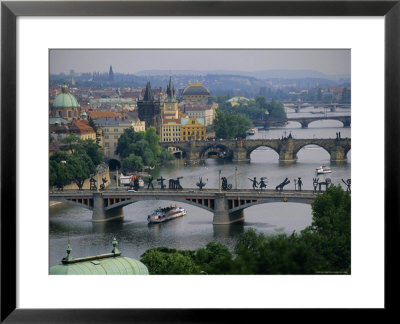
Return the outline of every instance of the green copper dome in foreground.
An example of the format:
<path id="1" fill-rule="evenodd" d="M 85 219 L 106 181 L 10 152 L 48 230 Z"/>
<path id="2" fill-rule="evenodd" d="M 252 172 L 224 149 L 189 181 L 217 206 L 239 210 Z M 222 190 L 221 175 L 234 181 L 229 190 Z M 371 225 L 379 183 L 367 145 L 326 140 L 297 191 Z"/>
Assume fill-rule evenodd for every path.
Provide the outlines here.
<path id="1" fill-rule="evenodd" d="M 53 103 L 53 107 L 58 108 L 72 108 L 79 107 L 79 104 L 76 99 L 73 95 L 69 93 L 69 89 L 67 85 L 63 85 L 62 88 L 62 93 L 61 93 L 55 98 Z"/>
<path id="2" fill-rule="evenodd" d="M 62 259 L 62 264 L 50 267 L 49 275 L 54 275 L 148 275 L 149 273 L 147 267 L 139 261 L 131 258 L 121 256 L 121 254 L 116 247 L 117 242 L 114 238 L 113 242 L 114 250 L 110 253 L 81 258 L 73 258 L 70 256 L 71 250 L 70 246 L 67 247 L 67 257 Z"/>

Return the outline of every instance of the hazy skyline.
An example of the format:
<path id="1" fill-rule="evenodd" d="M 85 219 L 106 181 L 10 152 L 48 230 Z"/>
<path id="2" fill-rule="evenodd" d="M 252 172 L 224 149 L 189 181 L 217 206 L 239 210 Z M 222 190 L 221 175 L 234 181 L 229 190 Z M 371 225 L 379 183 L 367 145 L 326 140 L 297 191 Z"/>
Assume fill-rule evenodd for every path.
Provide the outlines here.
<path id="1" fill-rule="evenodd" d="M 210 49 L 182 50 L 177 49 L 169 50 L 162 49 L 158 50 L 135 50 L 121 49 L 117 50 L 77 49 L 55 49 L 50 51 L 50 73 L 57 74 L 62 72 L 68 74 L 71 69 L 78 73 L 87 72 L 108 72 L 110 65 L 112 65 L 114 73 L 136 73 L 143 70 L 196 70 L 200 71 L 209 70 L 228 70 L 247 71 L 251 72 L 265 70 L 283 69 L 306 70 L 313 70 L 332 75 L 345 74 L 350 76 L 351 68 L 351 54 L 350 50 L 333 49 L 323 50 L 262 50 L 254 49 L 248 50 L 222 49 L 214 50 Z"/>

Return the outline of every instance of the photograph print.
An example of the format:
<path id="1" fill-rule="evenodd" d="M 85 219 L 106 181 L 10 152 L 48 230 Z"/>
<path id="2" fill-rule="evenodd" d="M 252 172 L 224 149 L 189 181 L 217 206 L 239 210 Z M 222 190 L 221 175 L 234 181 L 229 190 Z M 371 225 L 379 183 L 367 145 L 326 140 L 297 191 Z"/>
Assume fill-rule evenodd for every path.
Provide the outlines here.
<path id="1" fill-rule="evenodd" d="M 351 51 L 346 49 L 76 49 L 49 49 L 49 156 L 49 275 L 272 275 L 351 274 Z"/>

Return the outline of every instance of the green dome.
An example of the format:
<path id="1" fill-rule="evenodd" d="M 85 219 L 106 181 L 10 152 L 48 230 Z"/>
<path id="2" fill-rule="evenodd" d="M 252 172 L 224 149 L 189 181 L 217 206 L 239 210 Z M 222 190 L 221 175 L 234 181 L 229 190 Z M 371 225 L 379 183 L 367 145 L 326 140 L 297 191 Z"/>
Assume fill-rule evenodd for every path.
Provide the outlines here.
<path id="1" fill-rule="evenodd" d="M 149 273 L 147 268 L 144 264 L 137 260 L 126 257 L 117 256 L 107 258 L 84 261 L 68 264 L 61 264 L 50 267 L 49 275 L 53 275 L 148 275 Z"/>
<path id="2" fill-rule="evenodd" d="M 121 256 L 121 252 L 117 248 L 118 241 L 114 238 L 112 243 L 114 248 L 111 253 L 103 254 L 94 256 L 79 258 L 74 258 L 70 255 L 72 250 L 69 244 L 66 250 L 68 256 L 62 259 L 62 264 L 50 267 L 49 274 L 52 275 L 148 275 L 149 273 L 147 267 L 140 261 L 130 258 Z"/>
<path id="3" fill-rule="evenodd" d="M 79 107 L 79 105 L 76 99 L 73 95 L 69 93 L 69 90 L 67 85 L 63 85 L 62 88 L 62 93 L 58 95 L 57 96 L 54 100 L 53 105 L 53 107 L 58 108 L 72 108 Z"/>

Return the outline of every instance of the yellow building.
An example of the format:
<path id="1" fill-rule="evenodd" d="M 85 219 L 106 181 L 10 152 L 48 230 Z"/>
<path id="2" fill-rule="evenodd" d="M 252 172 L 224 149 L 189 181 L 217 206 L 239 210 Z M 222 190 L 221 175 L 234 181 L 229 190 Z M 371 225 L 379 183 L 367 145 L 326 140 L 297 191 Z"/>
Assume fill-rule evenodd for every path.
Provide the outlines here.
<path id="1" fill-rule="evenodd" d="M 193 118 L 182 118 L 181 121 L 181 139 L 182 141 L 193 140 L 205 140 L 206 138 L 206 128 L 204 118 L 197 118 L 191 117 Z"/>

